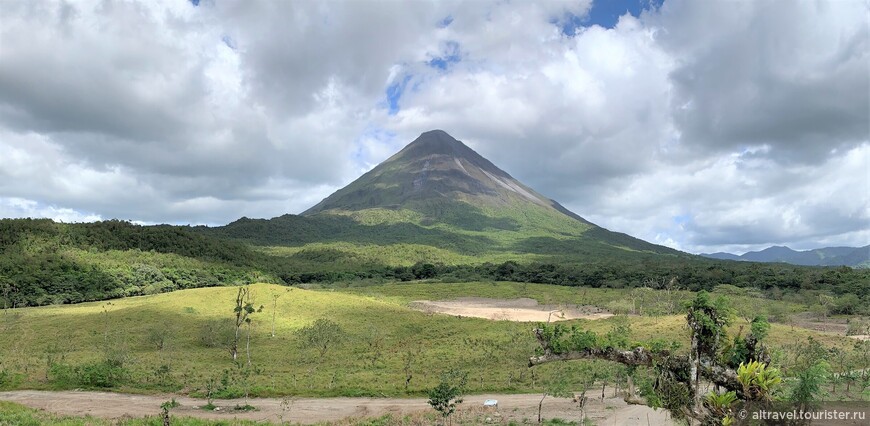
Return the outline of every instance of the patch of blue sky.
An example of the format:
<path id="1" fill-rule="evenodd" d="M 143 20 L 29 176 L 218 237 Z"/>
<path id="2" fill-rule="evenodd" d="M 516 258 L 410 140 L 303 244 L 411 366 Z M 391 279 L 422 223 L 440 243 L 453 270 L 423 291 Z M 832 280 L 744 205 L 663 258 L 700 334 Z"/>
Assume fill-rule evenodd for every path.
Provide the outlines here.
<path id="1" fill-rule="evenodd" d="M 453 16 L 449 15 L 437 23 L 438 28 L 445 28 L 449 26 L 453 21 Z"/>
<path id="2" fill-rule="evenodd" d="M 189 1 L 194 7 L 199 6 L 200 2 L 200 0 L 189 0 Z"/>
<path id="3" fill-rule="evenodd" d="M 450 64 L 460 62 L 461 58 L 460 46 L 458 42 L 452 41 L 448 41 L 444 43 L 444 52 L 442 56 L 434 58 L 427 62 L 428 65 L 439 70 L 446 70 Z"/>
<path id="4" fill-rule="evenodd" d="M 412 78 L 412 75 L 406 75 L 399 79 L 398 79 L 388 86 L 385 91 L 386 103 L 389 115 L 394 115 L 400 110 L 399 102 L 405 90 L 408 83 Z"/>
<path id="5" fill-rule="evenodd" d="M 637 17 L 645 10 L 658 9 L 664 2 L 664 0 L 598 0 L 594 2 L 588 15 L 580 17 L 569 12 L 559 19 L 552 20 L 551 23 L 559 26 L 563 34 L 570 37 L 574 36 L 579 28 L 597 25 L 606 28 L 613 28 L 618 23 L 619 17 L 627 13 Z"/>

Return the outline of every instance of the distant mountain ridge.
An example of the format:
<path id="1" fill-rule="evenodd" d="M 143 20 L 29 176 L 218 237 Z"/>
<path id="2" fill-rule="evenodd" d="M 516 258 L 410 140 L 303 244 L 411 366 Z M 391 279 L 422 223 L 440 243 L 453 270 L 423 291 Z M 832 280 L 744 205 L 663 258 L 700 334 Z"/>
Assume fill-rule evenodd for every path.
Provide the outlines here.
<path id="1" fill-rule="evenodd" d="M 779 262 L 807 266 L 837 266 L 841 265 L 853 267 L 865 267 L 870 268 L 870 245 L 862 247 L 827 247 L 802 251 L 797 251 L 785 246 L 773 246 L 760 251 L 753 251 L 738 255 L 722 252 L 701 254 L 701 256 L 715 259 L 760 262 Z"/>

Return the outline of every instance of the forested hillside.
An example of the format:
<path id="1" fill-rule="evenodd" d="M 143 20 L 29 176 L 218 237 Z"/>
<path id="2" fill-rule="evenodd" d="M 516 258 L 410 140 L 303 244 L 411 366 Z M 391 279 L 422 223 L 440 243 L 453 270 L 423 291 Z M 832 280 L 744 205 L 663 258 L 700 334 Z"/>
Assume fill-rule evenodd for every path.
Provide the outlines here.
<path id="1" fill-rule="evenodd" d="M 817 298 L 817 294 L 832 294 L 832 306 L 848 312 L 870 304 L 870 269 L 805 267 L 792 265 L 721 261 L 691 256 L 673 256 L 622 250 L 607 245 L 574 246 L 567 240 L 540 238 L 536 254 L 516 252 L 465 255 L 459 251 L 418 244 L 376 244 L 391 236 L 380 228 L 351 222 L 360 240 L 308 244 L 297 247 L 262 247 L 248 244 L 271 233 L 275 238 L 298 233 L 300 239 L 316 240 L 322 229 L 304 227 L 326 218 L 287 216 L 278 221 L 240 219 L 246 233 L 233 235 L 241 240 L 207 234 L 203 229 L 165 225 L 142 226 L 120 221 L 74 224 L 56 223 L 46 219 L 0 219 L 0 306 L 21 306 L 79 302 L 172 291 L 178 289 L 257 282 L 270 282 L 288 284 L 369 281 L 383 282 L 427 279 L 448 282 L 498 280 L 600 288 L 632 288 L 641 287 L 710 290 L 722 284 L 762 290 L 778 296 L 801 293 L 802 297 Z M 284 223 L 280 233 L 273 226 L 257 227 Z"/>
<path id="2" fill-rule="evenodd" d="M 272 275 L 263 272 L 264 256 L 237 242 L 219 240 L 192 232 L 183 227 L 167 226 L 139 226 L 121 220 L 79 224 L 64 224 L 45 219 L 1 219 L 0 224 L 0 302 L 5 306 L 18 306 L 69 303 L 162 292 L 178 289 L 260 281 L 278 281 Z"/>

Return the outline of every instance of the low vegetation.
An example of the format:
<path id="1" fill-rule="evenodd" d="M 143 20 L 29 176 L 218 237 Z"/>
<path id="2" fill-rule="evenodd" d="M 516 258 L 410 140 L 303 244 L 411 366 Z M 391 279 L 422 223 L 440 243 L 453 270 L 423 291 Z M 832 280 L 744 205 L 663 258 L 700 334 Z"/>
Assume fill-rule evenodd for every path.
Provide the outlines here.
<path id="1" fill-rule="evenodd" d="M 646 250 L 630 237 L 593 228 L 580 227 L 570 233 L 542 218 L 537 227 L 498 231 L 475 231 L 439 224 L 410 224 L 401 220 L 424 220 L 394 216 L 402 212 L 368 213 L 328 214 L 306 217 L 287 216 L 267 221 L 246 219 L 222 228 L 163 226 L 140 226 L 117 220 L 87 224 L 62 224 L 43 219 L 0 219 L 0 306 L 10 307 L 73 303 L 167 292 L 182 289 L 263 282 L 290 284 L 382 283 L 425 279 L 452 282 L 495 280 L 596 288 L 712 291 L 720 286 L 731 286 L 733 293 L 751 298 L 756 291 L 774 299 L 806 304 L 805 297 L 824 301 L 821 314 L 869 315 L 870 269 L 800 267 L 791 265 L 730 262 Z M 309 231 L 318 238 L 287 239 L 282 246 L 250 246 L 240 241 L 272 244 L 276 241 L 256 239 L 257 235 L 284 239 L 283 234 L 304 235 Z M 389 240 L 390 232 L 380 229 L 384 226 L 417 227 L 394 234 L 414 237 L 409 240 Z M 487 235 L 478 250 L 464 250 L 455 245 Z M 341 230 L 351 230 L 361 238 L 328 238 L 323 236 Z M 631 311 L 627 306 L 612 306 L 617 311 Z"/>
<path id="2" fill-rule="evenodd" d="M 0 349 L 2 388 L 68 389 L 73 388 L 108 389 L 131 392 L 184 391 L 197 396 L 216 398 L 251 396 L 379 396 L 424 395 L 439 383 L 441 372 L 455 369 L 468 373 L 465 392 L 540 392 L 558 369 L 548 366 L 529 370 L 525 364 L 537 345 L 529 324 L 431 314 L 415 311 L 406 306 L 409 300 L 418 298 L 441 299 L 470 294 L 504 298 L 530 296 L 544 303 L 583 303 L 604 304 L 629 296 L 627 290 L 569 288 L 520 283 L 416 283 L 317 291 L 262 284 L 250 286 L 252 306 L 266 305 L 262 313 L 251 314 L 249 350 L 252 367 L 247 367 L 247 353 L 236 362 L 232 360 L 234 305 L 239 290 L 228 286 L 65 306 L 13 309 L 0 311 Z M 686 351 L 690 344 L 681 313 L 659 314 L 651 303 L 662 297 L 637 300 L 646 313 L 642 316 L 619 316 L 603 320 L 575 320 L 562 323 L 604 335 L 621 329 L 627 341 Z M 801 349 L 794 344 L 811 341 L 823 351 L 841 350 L 844 366 L 862 363 L 851 339 L 773 323 L 766 340 L 788 376 L 797 369 L 790 362 Z M 602 361 L 594 361 L 598 372 L 607 372 L 609 386 L 627 386 L 627 369 Z M 864 389 L 860 377 L 838 386 L 835 395 L 859 399 Z M 752 324 L 736 316 L 728 331 L 741 336 Z M 153 342 L 154 330 L 167 330 L 162 347 Z M 274 338 L 268 308 L 277 309 Z M 577 387 L 589 380 L 580 374 L 568 385 Z M 692 295 L 678 292 L 677 304 Z"/>

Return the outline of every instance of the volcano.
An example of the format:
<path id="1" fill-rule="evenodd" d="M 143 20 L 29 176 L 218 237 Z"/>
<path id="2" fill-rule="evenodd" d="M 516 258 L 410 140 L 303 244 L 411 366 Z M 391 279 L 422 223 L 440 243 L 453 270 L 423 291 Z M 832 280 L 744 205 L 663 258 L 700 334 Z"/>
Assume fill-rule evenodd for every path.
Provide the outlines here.
<path id="1" fill-rule="evenodd" d="M 639 253 L 685 255 L 680 252 L 599 227 L 517 180 L 463 143 L 440 129 L 424 133 L 400 151 L 357 179 L 299 215 L 286 215 L 268 220 L 243 218 L 217 231 L 224 236 L 245 239 L 258 244 L 296 246 L 317 243 L 346 243 L 376 245 L 408 244 L 450 250 L 464 254 L 499 253 L 498 260 L 526 254 L 553 255 L 590 259 L 605 253 L 612 255 Z"/>
<path id="2" fill-rule="evenodd" d="M 572 213 L 556 202 L 540 194 L 518 181 L 467 146 L 442 130 L 433 130 L 424 133 L 403 149 L 355 181 L 325 199 L 302 214 L 309 215 L 331 210 L 361 210 L 373 208 L 383 208 L 394 209 L 409 208 L 425 214 L 437 214 L 440 203 L 462 202 L 474 207 L 484 207 L 496 209 L 514 206 L 551 210 L 561 213 L 590 226 L 586 220 Z"/>

